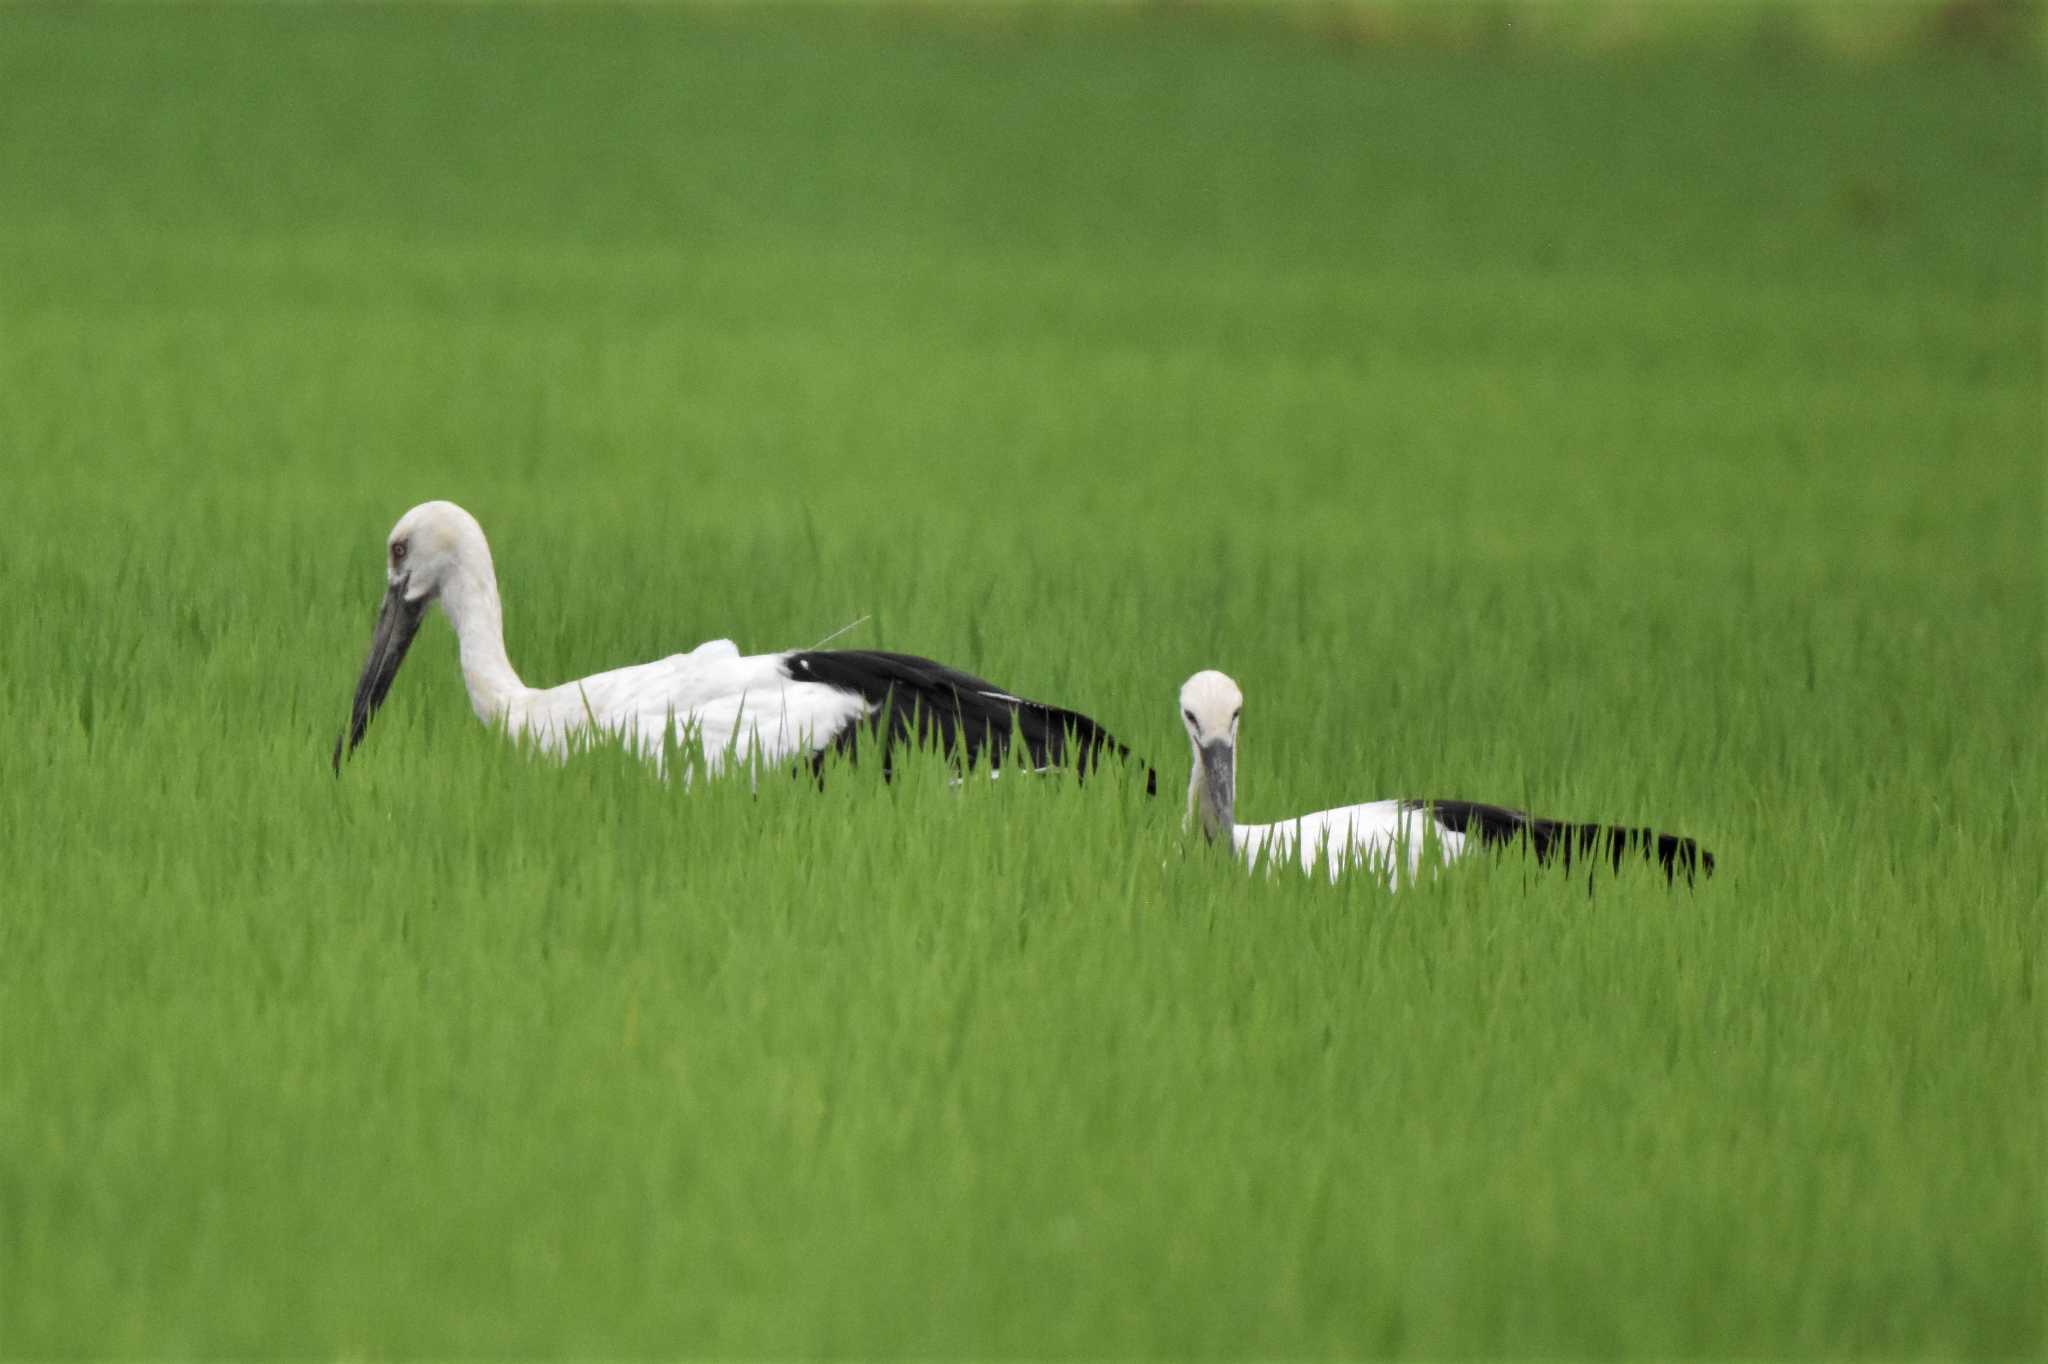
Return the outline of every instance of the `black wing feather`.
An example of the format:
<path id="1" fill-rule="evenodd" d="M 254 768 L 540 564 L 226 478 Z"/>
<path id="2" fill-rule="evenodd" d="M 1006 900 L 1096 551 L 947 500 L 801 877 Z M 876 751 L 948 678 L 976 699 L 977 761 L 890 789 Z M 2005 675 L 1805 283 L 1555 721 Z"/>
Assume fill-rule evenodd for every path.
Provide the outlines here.
<path id="1" fill-rule="evenodd" d="M 784 659 L 784 671 L 792 680 L 813 681 L 861 695 L 873 710 L 867 720 L 851 725 L 834 737 L 832 749 L 856 758 L 864 735 L 880 745 L 884 774 L 891 772 L 893 751 L 898 743 L 937 748 L 946 755 L 959 756 L 969 770 L 984 761 L 998 769 L 1007 758 L 1013 734 L 1025 744 L 1031 768 L 1070 768 L 1083 777 L 1102 764 L 1105 752 L 1127 762 L 1132 756 L 1128 747 L 1086 715 L 1017 696 L 981 678 L 922 657 L 872 650 L 795 651 Z M 1145 764 L 1147 794 L 1156 794 L 1156 772 Z"/>
<path id="2" fill-rule="evenodd" d="M 1504 846 L 1524 837 L 1539 864 L 1549 865 L 1554 859 L 1567 868 L 1599 856 L 1619 871 L 1628 858 L 1655 859 L 1670 880 L 1682 874 L 1690 885 L 1698 871 L 1711 876 L 1716 862 L 1711 852 L 1701 849 L 1694 839 L 1648 829 L 1560 821 L 1501 806 L 1458 800 L 1408 800 L 1403 803 L 1410 809 L 1428 809 L 1442 828 L 1476 838 L 1486 847 Z"/>

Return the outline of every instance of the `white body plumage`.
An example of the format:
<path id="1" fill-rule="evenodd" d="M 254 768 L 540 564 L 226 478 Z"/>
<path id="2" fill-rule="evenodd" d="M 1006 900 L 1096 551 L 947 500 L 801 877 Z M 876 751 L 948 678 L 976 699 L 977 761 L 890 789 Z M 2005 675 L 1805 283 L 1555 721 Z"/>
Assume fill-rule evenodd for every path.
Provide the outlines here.
<path id="1" fill-rule="evenodd" d="M 708 774 L 715 774 L 727 761 L 772 763 L 818 753 L 841 731 L 875 710 L 862 696 L 818 683 L 792 679 L 785 671 L 790 653 L 745 656 L 731 640 L 715 640 L 658 661 L 611 670 L 551 688 L 494 693 L 480 700 L 476 683 L 468 679 L 474 707 L 487 724 L 502 721 L 511 735 L 530 737 L 547 752 L 564 753 L 574 735 L 592 731 L 622 740 L 659 768 L 668 741 L 700 743 Z"/>
<path id="2" fill-rule="evenodd" d="M 1235 852 L 1248 863 L 1273 865 L 1285 861 L 1297 862 L 1302 871 L 1312 873 L 1321 865 L 1333 882 L 1346 873 L 1363 873 L 1396 887 L 1417 880 L 1429 866 L 1450 862 L 1465 853 L 1466 834 L 1441 828 L 1428 812 L 1402 800 L 1383 800 L 1320 811 L 1276 823 L 1232 826 L 1231 839 Z"/>

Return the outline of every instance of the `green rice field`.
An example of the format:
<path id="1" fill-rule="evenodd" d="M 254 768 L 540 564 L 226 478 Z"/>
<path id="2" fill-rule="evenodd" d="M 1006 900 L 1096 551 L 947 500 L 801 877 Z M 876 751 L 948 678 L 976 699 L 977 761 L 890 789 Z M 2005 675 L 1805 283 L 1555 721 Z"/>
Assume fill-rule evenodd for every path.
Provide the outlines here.
<path id="1" fill-rule="evenodd" d="M 1849 57 L 1787 43 L 1639 46 L 1384 42 L 1249 10 L 46 5 L 0 9 L 0 1355 L 73 1357 L 2039 1358 L 2048 1296 L 2044 1041 L 2044 71 L 2040 53 L 1915 44 Z M 950 784 L 939 760 L 807 781 L 664 783 L 614 749 L 554 764 L 475 722 L 445 623 L 430 619 L 367 742 L 338 780 L 328 765 L 383 588 L 383 536 L 407 506 L 456 499 L 492 535 L 513 662 L 540 685 L 730 637 L 750 652 L 834 642 L 924 653 L 1098 718 L 1158 767 L 1157 800 L 1132 779 Z M 1549 875 L 1513 858 L 1457 866 L 1415 890 L 1247 873 L 1181 830 L 1189 756 L 1174 693 L 1205 666 L 1245 688 L 1239 811 L 1253 821 L 1398 794 L 1482 799 L 1693 834 L 1719 859 L 1711 881 Z"/>

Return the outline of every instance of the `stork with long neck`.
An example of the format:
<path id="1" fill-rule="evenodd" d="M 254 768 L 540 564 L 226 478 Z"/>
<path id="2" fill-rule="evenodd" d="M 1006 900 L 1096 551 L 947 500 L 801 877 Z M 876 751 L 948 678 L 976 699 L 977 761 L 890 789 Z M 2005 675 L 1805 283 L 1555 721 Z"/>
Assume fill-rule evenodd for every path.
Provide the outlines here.
<path id="1" fill-rule="evenodd" d="M 815 771 L 831 749 L 856 756 L 866 742 L 879 749 L 885 773 L 898 744 L 930 745 L 965 762 L 999 768 L 1009 757 L 1014 735 L 1032 768 L 1071 767 L 1084 774 L 1110 756 L 1129 759 L 1128 748 L 1084 715 L 1020 697 L 969 673 L 914 656 L 864 650 L 797 650 L 746 656 L 729 640 L 710 640 L 687 653 L 596 674 L 551 688 L 530 688 L 512 667 L 505 648 L 502 607 L 489 545 L 477 520 L 454 503 L 434 500 L 408 510 L 386 540 L 386 590 L 345 729 L 334 746 L 334 770 L 362 739 L 386 696 L 430 604 L 438 603 L 458 636 L 463 678 L 478 719 L 562 754 L 578 734 L 618 736 L 658 767 L 671 739 L 698 741 L 712 773 L 730 759 L 754 762 L 809 760 Z"/>
<path id="2" fill-rule="evenodd" d="M 1269 824 L 1245 825 L 1236 821 L 1236 751 L 1244 698 L 1234 680 L 1211 669 L 1191 676 L 1180 691 L 1181 717 L 1193 751 L 1187 815 L 1189 825 L 1250 864 L 1293 858 L 1308 872 L 1321 863 L 1333 881 L 1347 872 L 1361 872 L 1396 886 L 1418 879 L 1430 863 L 1432 846 L 1444 864 L 1466 855 L 1473 847 L 1498 847 L 1525 842 L 1539 863 L 1569 866 L 1599 859 L 1619 870 L 1629 860 L 1655 860 L 1669 879 L 1713 870 L 1714 858 L 1690 838 L 1633 828 L 1541 818 L 1513 808 L 1460 800 L 1391 799 L 1333 808 Z"/>
<path id="3" fill-rule="evenodd" d="M 387 540 L 387 590 L 372 637 L 369 656 L 355 695 L 346 743 L 350 751 L 362 741 L 370 719 L 381 705 L 430 604 L 438 603 L 458 637 L 461 670 L 477 718 L 489 725 L 511 719 L 532 693 L 511 665 L 504 643 L 502 606 L 489 544 L 476 520 L 454 503 L 430 502 L 411 509 L 394 528 Z M 343 750 L 338 740 L 335 756 L 337 770 Z"/>

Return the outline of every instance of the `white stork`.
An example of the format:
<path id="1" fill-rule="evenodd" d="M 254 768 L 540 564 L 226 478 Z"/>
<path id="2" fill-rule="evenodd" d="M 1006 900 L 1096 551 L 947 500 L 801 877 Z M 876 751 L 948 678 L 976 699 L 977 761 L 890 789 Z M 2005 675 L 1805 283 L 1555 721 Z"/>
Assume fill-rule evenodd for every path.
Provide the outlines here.
<path id="1" fill-rule="evenodd" d="M 506 653 L 499 591 L 489 546 L 478 521 L 455 503 L 432 500 L 409 509 L 387 536 L 387 589 L 354 697 L 350 724 L 334 746 L 336 774 L 381 705 L 429 604 L 437 601 L 459 638 L 462 673 L 477 717 L 561 755 L 579 733 L 617 736 L 659 767 L 669 738 L 700 741 L 709 774 L 728 761 L 765 764 L 807 759 L 818 772 L 828 749 L 855 754 L 863 731 L 879 742 L 885 773 L 896 743 L 930 744 L 972 766 L 983 759 L 999 770 L 1014 735 L 1025 744 L 1032 768 L 1071 766 L 1083 775 L 1109 751 L 1128 759 L 1128 748 L 1083 715 L 1019 697 L 980 678 L 922 658 L 878 651 L 801 650 L 746 656 L 728 639 L 708 641 L 692 651 L 546 688 L 528 687 L 513 668 Z"/>
<path id="2" fill-rule="evenodd" d="M 1235 754 L 1243 697 L 1234 680 L 1214 670 L 1196 673 L 1180 689 L 1180 708 L 1193 753 L 1187 816 L 1211 842 L 1225 841 L 1247 864 L 1293 858 L 1308 872 L 1322 859 L 1332 880 L 1354 868 L 1396 887 L 1419 878 L 1432 845 L 1446 864 L 1474 848 L 1506 845 L 1525 838 L 1539 863 L 1570 865 L 1600 856 L 1619 870 L 1627 858 L 1656 859 L 1668 879 L 1682 874 L 1690 883 L 1698 867 L 1711 875 L 1715 859 L 1692 839 L 1643 829 L 1558 821 L 1499 806 L 1459 800 L 1390 799 L 1330 809 L 1270 824 L 1246 825 L 1235 821 Z"/>

